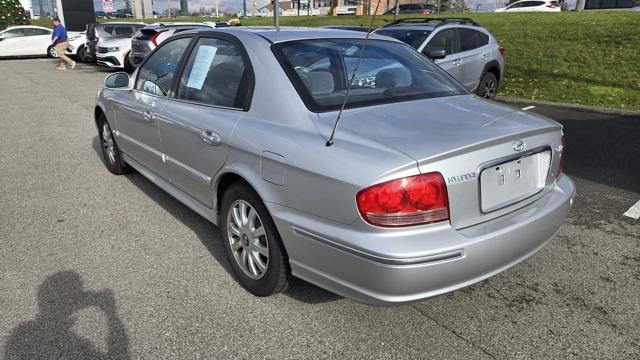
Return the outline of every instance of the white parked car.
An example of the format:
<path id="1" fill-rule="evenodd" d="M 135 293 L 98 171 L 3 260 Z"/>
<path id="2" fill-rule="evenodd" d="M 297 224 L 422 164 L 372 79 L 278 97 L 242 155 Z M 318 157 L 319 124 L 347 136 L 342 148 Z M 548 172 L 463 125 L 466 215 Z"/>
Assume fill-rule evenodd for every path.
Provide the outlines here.
<path id="1" fill-rule="evenodd" d="M 55 49 L 51 44 L 51 39 L 52 29 L 38 26 L 25 25 L 23 26 L 12 26 L 0 32 L 0 57 L 23 56 L 44 56 L 57 57 Z M 68 32 L 68 38 L 72 49 L 66 53 L 74 55 L 83 43 L 83 38 L 79 32 Z"/>
<path id="2" fill-rule="evenodd" d="M 522 0 L 513 3 L 503 8 L 499 8 L 494 11 L 496 12 L 560 12 L 561 8 L 557 1 L 541 0 Z"/>
<path id="3" fill-rule="evenodd" d="M 129 61 L 129 54 L 131 50 L 131 38 L 127 37 L 107 37 L 105 38 L 100 38 L 96 47 L 96 61 L 98 65 L 107 66 L 111 68 L 124 69 L 128 71 L 133 69 Z"/>

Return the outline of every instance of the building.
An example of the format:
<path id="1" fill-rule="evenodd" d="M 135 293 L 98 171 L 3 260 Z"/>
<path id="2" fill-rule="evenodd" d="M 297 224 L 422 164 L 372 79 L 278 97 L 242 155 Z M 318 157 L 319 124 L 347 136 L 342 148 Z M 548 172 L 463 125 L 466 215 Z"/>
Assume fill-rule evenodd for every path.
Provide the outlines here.
<path id="1" fill-rule="evenodd" d="M 640 6 L 640 0 L 584 0 L 582 1 L 578 1 L 576 10 L 604 9 L 629 8 L 636 6 Z"/>
<path id="2" fill-rule="evenodd" d="M 189 15 L 188 4 L 188 0 L 180 0 L 180 15 L 183 16 L 187 16 Z"/>
<path id="3" fill-rule="evenodd" d="M 337 0 L 338 4 L 334 9 L 332 15 L 371 15 L 375 12 L 376 8 L 378 9 L 376 15 L 380 15 L 388 11 L 395 9 L 396 4 L 396 0 Z M 417 3 L 424 4 L 432 4 L 437 6 L 441 3 L 448 3 L 448 0 L 400 0 L 400 5 Z"/>
<path id="4" fill-rule="evenodd" d="M 321 15 L 328 15 L 331 7 L 331 0 L 285 0 L 283 1 L 279 1 L 278 4 L 280 9 L 279 14 L 282 16 L 301 16 L 312 15 L 316 16 Z M 273 16 L 273 3 L 269 2 L 264 6 L 257 9 L 258 14 L 267 17 Z"/>

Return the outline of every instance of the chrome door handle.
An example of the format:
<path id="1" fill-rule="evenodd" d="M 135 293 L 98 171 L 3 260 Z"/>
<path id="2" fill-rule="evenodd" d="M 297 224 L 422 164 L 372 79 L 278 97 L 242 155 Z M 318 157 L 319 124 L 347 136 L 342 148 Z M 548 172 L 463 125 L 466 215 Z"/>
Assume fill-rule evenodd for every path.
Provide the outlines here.
<path id="1" fill-rule="evenodd" d="M 452 61 L 452 64 L 455 65 L 460 65 L 461 63 L 461 62 L 459 59 L 457 60 Z"/>
<path id="2" fill-rule="evenodd" d="M 201 134 L 201 139 L 206 143 L 215 146 L 217 146 L 221 144 L 221 139 L 220 135 L 216 132 L 211 130 L 203 130 Z"/>
<path id="3" fill-rule="evenodd" d="M 482 57 L 483 60 L 488 60 L 489 58 L 490 57 L 486 54 L 483 54 Z"/>
<path id="4" fill-rule="evenodd" d="M 143 120 L 149 122 L 150 122 L 154 121 L 155 117 L 153 113 L 149 111 L 144 111 L 143 116 Z"/>

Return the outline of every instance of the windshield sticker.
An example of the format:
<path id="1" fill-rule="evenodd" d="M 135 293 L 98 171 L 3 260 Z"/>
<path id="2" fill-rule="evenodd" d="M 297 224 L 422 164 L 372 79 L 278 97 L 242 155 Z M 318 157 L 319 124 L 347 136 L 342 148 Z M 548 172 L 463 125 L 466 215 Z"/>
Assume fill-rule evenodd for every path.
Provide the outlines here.
<path id="1" fill-rule="evenodd" d="M 201 90 L 214 58 L 217 51 L 217 47 L 213 46 L 208 46 L 204 45 L 199 47 L 189 77 L 187 84 L 187 87 L 199 90 Z"/>

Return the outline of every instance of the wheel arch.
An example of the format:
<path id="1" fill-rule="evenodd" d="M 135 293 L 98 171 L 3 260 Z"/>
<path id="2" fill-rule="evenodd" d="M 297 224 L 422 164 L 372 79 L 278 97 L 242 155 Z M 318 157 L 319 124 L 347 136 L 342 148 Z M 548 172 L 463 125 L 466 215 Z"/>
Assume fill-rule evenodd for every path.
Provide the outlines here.
<path id="1" fill-rule="evenodd" d="M 259 174 L 259 170 L 257 173 L 247 166 L 231 166 L 222 169 L 214 182 L 214 198 L 213 211 L 219 216 L 221 210 L 222 198 L 226 190 L 233 184 L 237 182 L 242 182 L 251 188 L 258 196 L 261 201 L 268 207 L 266 203 L 273 202 L 273 194 L 267 182 L 263 180 Z"/>
<path id="2" fill-rule="evenodd" d="M 485 65 L 480 77 L 479 81 L 481 81 L 485 73 L 489 72 L 493 73 L 496 77 L 499 85 L 501 81 L 500 65 L 497 60 L 492 60 L 485 64 Z"/>

